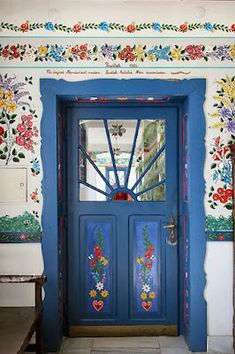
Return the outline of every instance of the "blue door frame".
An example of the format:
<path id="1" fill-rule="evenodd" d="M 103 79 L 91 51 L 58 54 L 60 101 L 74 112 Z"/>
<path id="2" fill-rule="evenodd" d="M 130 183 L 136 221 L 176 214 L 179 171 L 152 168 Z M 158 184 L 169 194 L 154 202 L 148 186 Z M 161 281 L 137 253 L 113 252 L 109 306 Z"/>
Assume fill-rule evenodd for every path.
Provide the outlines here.
<path id="1" fill-rule="evenodd" d="M 43 176 L 42 190 L 44 198 L 42 221 L 43 236 L 42 245 L 44 264 L 44 273 L 48 276 L 48 281 L 45 287 L 44 313 L 43 326 L 45 347 L 51 351 L 57 350 L 61 342 L 63 322 L 61 318 L 61 281 L 60 277 L 61 257 L 61 245 L 59 236 L 58 185 L 58 138 L 57 134 L 58 122 L 58 114 L 60 110 L 60 102 L 77 102 L 78 98 L 101 97 L 107 97 L 113 99 L 125 96 L 132 98 L 145 97 L 158 97 L 159 104 L 178 105 L 181 121 L 187 112 L 187 125 L 184 132 L 187 138 L 187 203 L 184 203 L 182 193 L 180 192 L 181 201 L 180 213 L 184 214 L 180 223 L 179 236 L 180 279 L 179 280 L 180 290 L 179 299 L 185 298 L 186 303 L 185 309 L 182 299 L 180 303 L 180 333 L 185 335 L 188 346 L 193 351 L 206 351 L 207 328 L 206 313 L 206 303 L 203 295 L 205 284 L 204 262 L 206 249 L 204 200 L 204 182 L 203 173 L 205 154 L 204 140 L 205 130 L 205 122 L 203 110 L 205 95 L 206 81 L 202 79 L 197 79 L 177 81 L 153 80 L 144 79 L 122 80 L 109 79 L 74 82 L 68 82 L 61 80 L 41 79 L 41 92 L 43 107 L 43 114 L 41 123 Z M 179 190 L 182 190 L 182 179 L 180 179 Z M 183 150 L 180 146 L 180 158 L 183 154 Z M 183 286 L 187 277 L 187 289 Z M 180 170 L 185 168 L 182 162 Z"/>

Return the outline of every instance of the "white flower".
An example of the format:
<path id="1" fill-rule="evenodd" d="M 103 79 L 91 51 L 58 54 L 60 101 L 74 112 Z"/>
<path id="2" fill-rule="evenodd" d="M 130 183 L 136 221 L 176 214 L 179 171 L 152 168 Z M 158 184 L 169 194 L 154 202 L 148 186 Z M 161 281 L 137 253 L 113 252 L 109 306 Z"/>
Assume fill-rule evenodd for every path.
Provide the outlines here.
<path id="1" fill-rule="evenodd" d="M 89 260 L 90 258 L 90 260 L 94 258 L 94 257 L 91 253 L 88 257 Z"/>
<path id="2" fill-rule="evenodd" d="M 144 284 L 142 288 L 144 292 L 148 293 L 150 290 L 150 286 L 148 284 Z"/>
<path id="3" fill-rule="evenodd" d="M 156 260 L 156 258 L 153 254 L 150 258 L 152 261 Z"/>
<path id="4" fill-rule="evenodd" d="M 96 285 L 96 289 L 100 291 L 101 290 L 105 287 L 104 286 L 103 282 L 98 282 Z"/>

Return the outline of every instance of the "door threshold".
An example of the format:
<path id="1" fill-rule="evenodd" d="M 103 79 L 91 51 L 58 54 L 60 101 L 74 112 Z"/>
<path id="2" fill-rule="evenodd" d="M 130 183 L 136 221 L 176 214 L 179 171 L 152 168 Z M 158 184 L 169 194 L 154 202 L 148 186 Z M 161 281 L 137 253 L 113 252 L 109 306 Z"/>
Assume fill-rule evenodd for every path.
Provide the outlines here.
<path id="1" fill-rule="evenodd" d="M 178 336 L 178 329 L 176 325 L 127 325 L 121 326 L 123 325 L 117 326 L 82 326 L 76 325 L 78 326 L 69 326 L 69 336 L 72 337 L 119 337 L 124 336 L 122 337 L 129 336 L 157 336 L 161 335 L 170 336 Z"/>

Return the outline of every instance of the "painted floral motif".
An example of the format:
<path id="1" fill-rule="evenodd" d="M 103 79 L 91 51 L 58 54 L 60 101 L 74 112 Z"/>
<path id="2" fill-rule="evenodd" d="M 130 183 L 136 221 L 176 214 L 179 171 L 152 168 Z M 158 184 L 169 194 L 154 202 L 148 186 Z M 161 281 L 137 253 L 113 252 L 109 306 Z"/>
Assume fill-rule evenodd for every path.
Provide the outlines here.
<path id="1" fill-rule="evenodd" d="M 235 76 L 231 77 L 227 76 L 226 77 L 217 82 L 219 89 L 217 91 L 217 95 L 213 97 L 216 102 L 214 105 L 216 111 L 209 115 L 213 118 L 219 119 L 219 121 L 211 126 L 213 128 L 220 128 L 221 133 L 224 131 L 232 133 L 230 134 L 235 134 Z"/>
<path id="2" fill-rule="evenodd" d="M 31 200 L 35 203 L 39 203 L 40 202 L 39 199 L 38 189 L 37 188 L 32 192 L 31 192 L 30 196 Z"/>
<path id="3" fill-rule="evenodd" d="M 32 176 L 34 176 L 34 177 L 40 174 L 41 169 L 39 160 L 36 158 L 34 158 L 34 159 L 30 161 L 31 165 L 31 168 Z"/>
<path id="4" fill-rule="evenodd" d="M 0 56 L 5 60 L 25 60 L 30 60 L 44 62 L 48 61 L 53 62 L 76 62 L 85 60 L 95 62 L 101 62 L 107 60 L 125 62 L 151 62 L 164 61 L 168 62 L 173 61 L 179 62 L 190 61 L 235 61 L 235 45 L 221 45 L 212 47 L 207 47 L 201 44 L 197 44 L 182 46 L 177 44 L 168 46 L 156 45 L 148 47 L 142 44 L 128 45 L 114 45 L 105 43 L 100 45 L 94 45 L 85 43 L 61 45 L 55 44 L 41 44 L 37 46 L 33 46 L 30 44 L 19 44 L 9 44 L 4 46 L 0 45 Z M 229 111 L 222 112 L 222 116 L 228 117 Z"/>
<path id="5" fill-rule="evenodd" d="M 0 159 L 5 160 L 6 166 L 10 161 L 17 162 L 26 157 L 23 151 L 29 151 L 34 152 L 34 145 L 36 144 L 33 137 L 38 137 L 38 129 L 34 126 L 33 119 L 36 115 L 34 110 L 32 110 L 29 101 L 33 100 L 32 99 L 28 91 L 25 91 L 26 84 L 31 82 L 31 78 L 25 78 L 25 82 L 17 82 L 15 77 L 8 77 L 6 73 L 4 77 L 0 74 Z M 21 108 L 24 113 L 19 114 L 19 108 Z M 27 109 L 29 113 L 25 113 Z M 25 100 L 26 96 L 28 100 Z"/>
<path id="6" fill-rule="evenodd" d="M 232 241 L 233 239 L 233 221 L 232 216 L 226 217 L 225 217 L 221 215 L 219 217 L 215 217 L 211 215 L 207 215 L 206 220 L 206 227 L 207 237 L 208 241 Z"/>
<path id="7" fill-rule="evenodd" d="M 102 310 L 105 305 L 105 300 L 109 295 L 109 291 L 105 289 L 106 273 L 106 269 L 105 269 L 108 264 L 108 260 L 104 254 L 104 244 L 103 239 L 102 232 L 100 228 L 98 228 L 97 233 L 98 239 L 96 243 L 93 248 L 93 252 L 88 256 L 90 267 L 92 278 L 94 282 L 94 287 L 89 291 L 89 295 L 92 299 L 92 306 L 97 312 Z"/>
<path id="8" fill-rule="evenodd" d="M 143 23 L 137 23 L 133 22 L 128 24 L 123 24 L 111 22 L 102 21 L 99 23 L 86 23 L 78 22 L 69 26 L 61 23 L 54 23 L 50 21 L 42 23 L 39 23 L 26 21 L 20 25 L 16 25 L 12 23 L 4 22 L 0 23 L 0 30 L 6 30 L 10 31 L 26 33 L 39 30 L 43 30 L 47 31 L 58 32 L 74 33 L 78 34 L 82 32 L 90 30 L 94 30 L 103 31 L 109 33 L 113 31 L 117 31 L 126 32 L 130 34 L 142 31 L 148 31 L 150 30 L 162 33 L 165 31 L 186 33 L 195 31 L 202 30 L 209 32 L 214 32 L 218 31 L 227 32 L 235 32 L 235 24 L 233 23 L 229 25 L 214 23 L 210 22 L 200 23 L 191 23 L 185 22 L 177 25 L 164 23 L 155 22 Z"/>
<path id="9" fill-rule="evenodd" d="M 151 290 L 152 268 L 153 264 L 156 260 L 156 256 L 154 254 L 155 249 L 149 239 L 148 230 L 147 225 L 145 225 L 142 230 L 143 239 L 143 243 L 145 247 L 145 254 L 137 257 L 136 262 L 139 266 L 139 279 L 142 285 L 142 291 L 140 295 L 141 299 L 141 304 L 142 308 L 146 311 L 150 311 L 152 307 L 153 303 L 153 299 L 155 299 L 156 295 L 155 290 L 154 292 L 152 288 Z"/>

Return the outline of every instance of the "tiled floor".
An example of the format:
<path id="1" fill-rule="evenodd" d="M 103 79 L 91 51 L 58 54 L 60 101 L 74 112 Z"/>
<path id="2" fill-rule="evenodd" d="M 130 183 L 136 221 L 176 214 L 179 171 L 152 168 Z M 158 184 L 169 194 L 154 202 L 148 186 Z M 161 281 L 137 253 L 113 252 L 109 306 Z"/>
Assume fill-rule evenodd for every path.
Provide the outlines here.
<path id="1" fill-rule="evenodd" d="M 65 338 L 62 345 L 61 349 L 60 354 L 187 354 L 191 353 L 187 349 L 187 347 L 183 337 L 179 335 L 179 337 L 116 337 L 109 338 L 107 337 L 87 338 Z"/>

